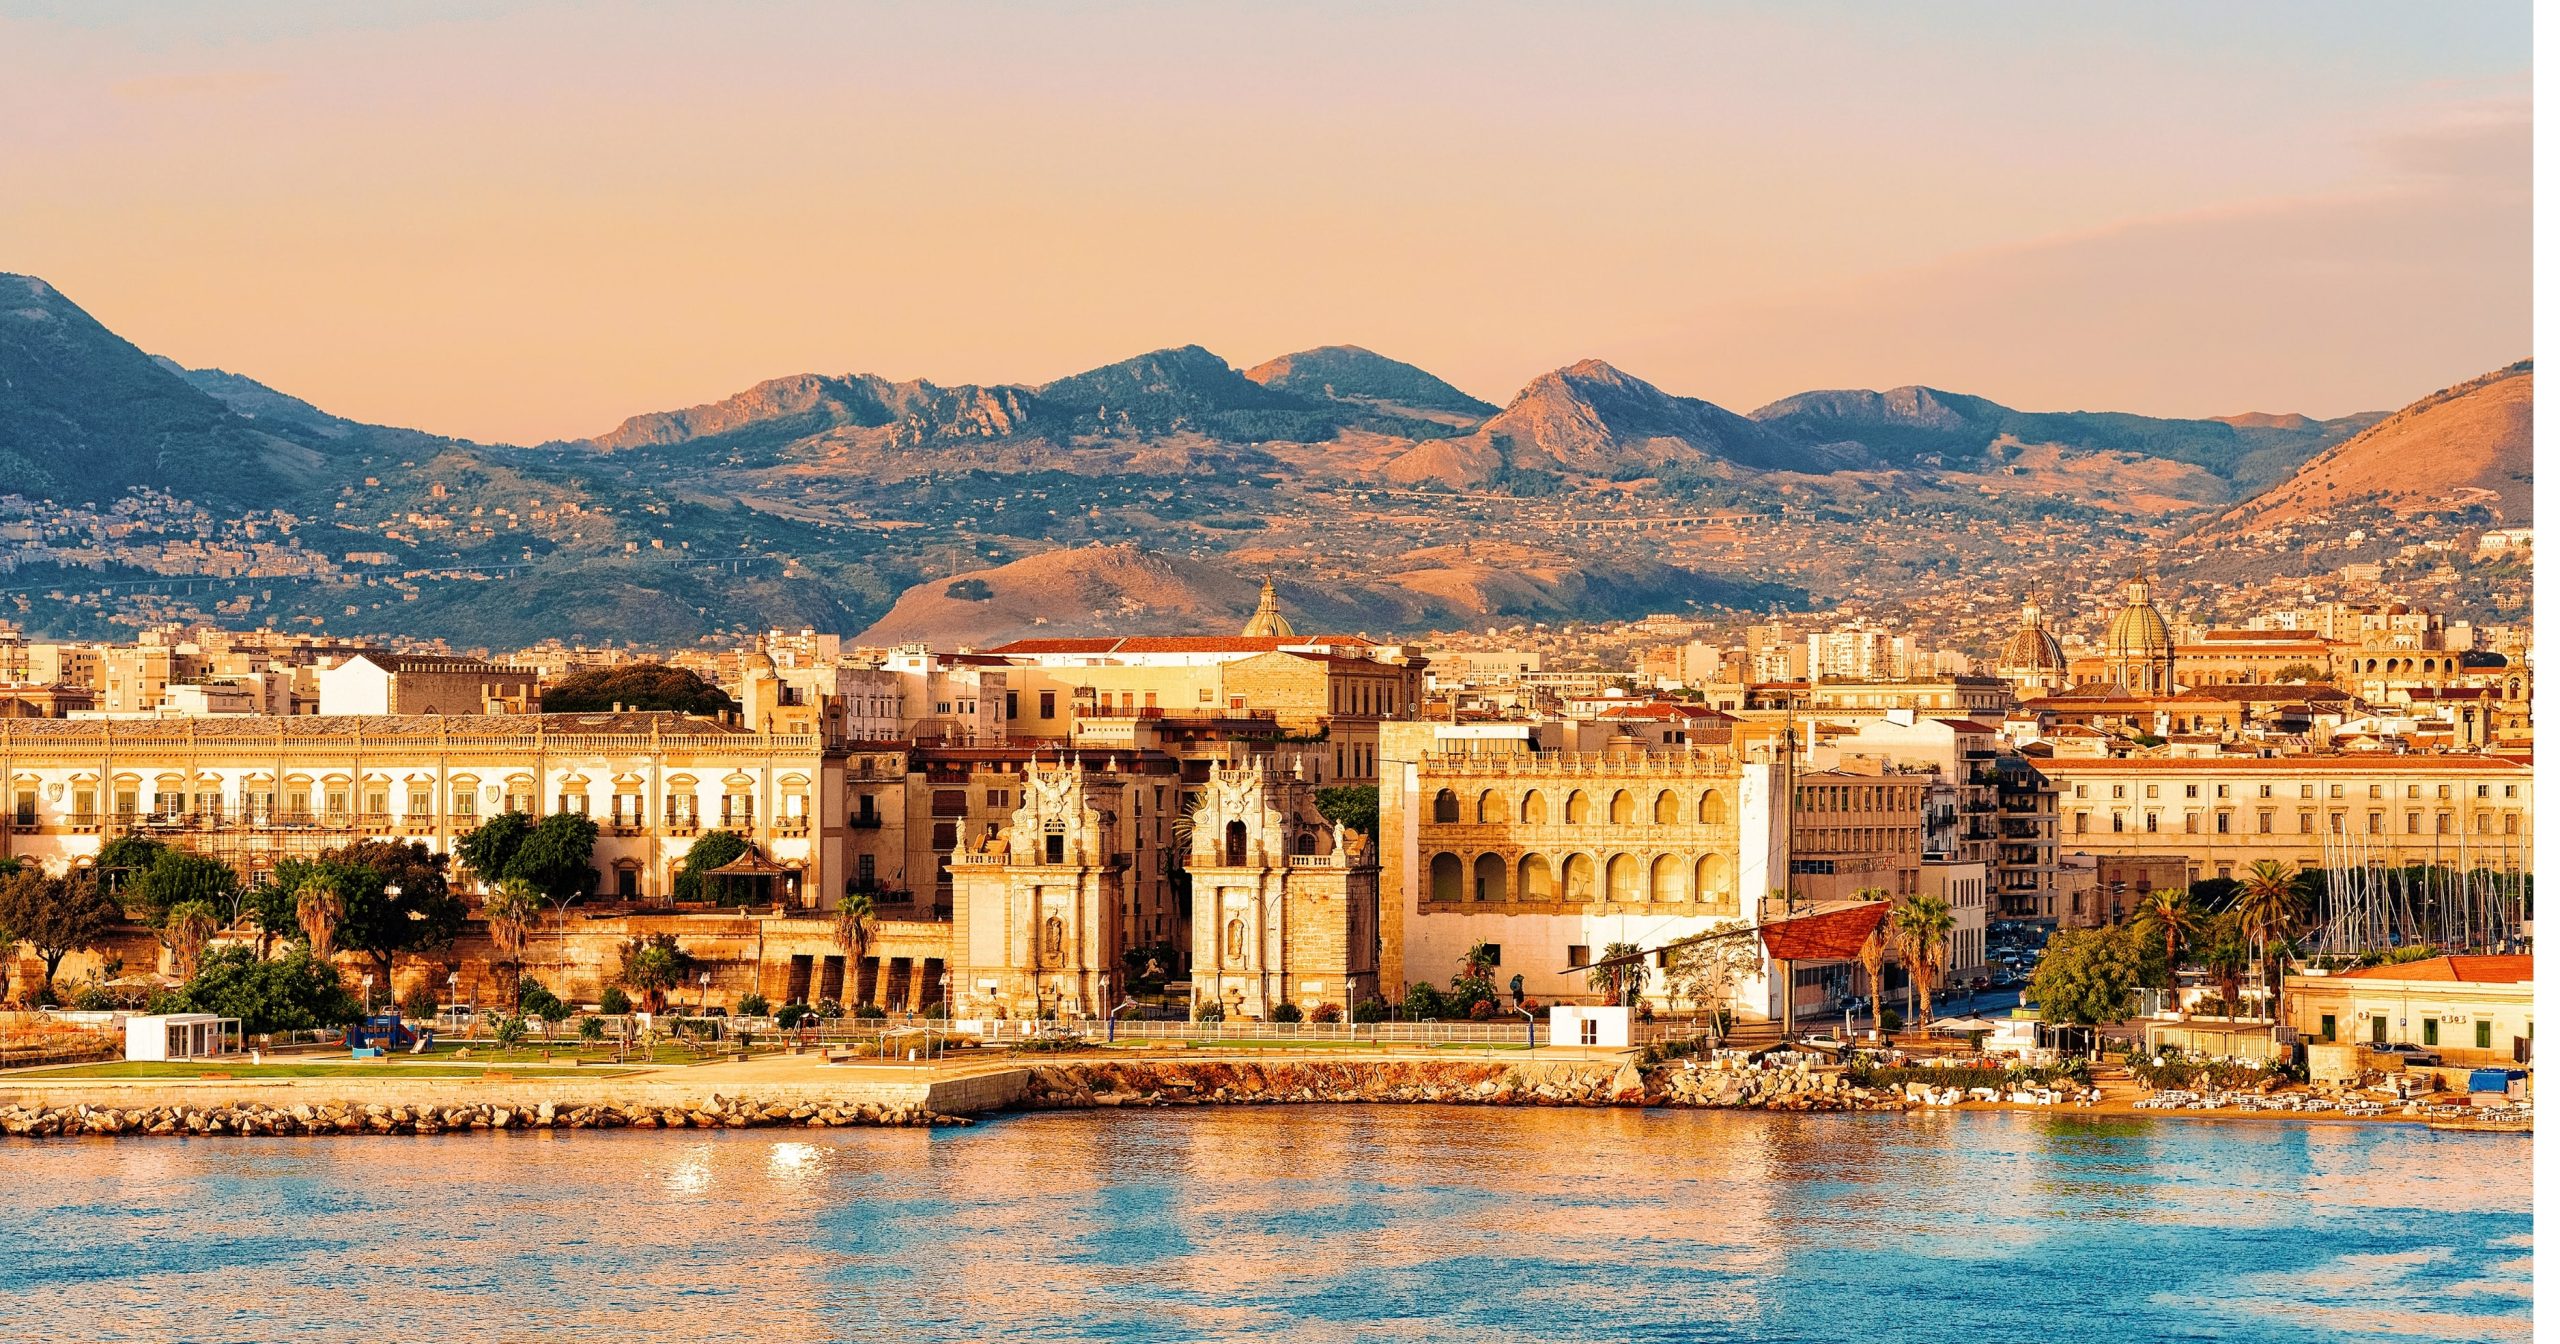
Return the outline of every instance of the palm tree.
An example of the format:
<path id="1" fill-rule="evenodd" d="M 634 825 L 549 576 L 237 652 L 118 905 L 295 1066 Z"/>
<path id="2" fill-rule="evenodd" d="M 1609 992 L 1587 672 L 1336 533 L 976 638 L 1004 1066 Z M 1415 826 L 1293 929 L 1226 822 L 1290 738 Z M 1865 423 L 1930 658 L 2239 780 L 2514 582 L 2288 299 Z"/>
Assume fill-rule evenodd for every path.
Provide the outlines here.
<path id="1" fill-rule="evenodd" d="M 182 981 L 192 980 L 205 948 L 221 923 L 215 908 L 206 900 L 188 900 L 171 907 L 164 930 L 164 937 L 171 950 L 174 974 Z"/>
<path id="2" fill-rule="evenodd" d="M 1649 970 L 1640 960 L 1630 960 L 1619 964 L 1599 966 L 1588 974 L 1587 981 L 1591 988 L 1606 994 L 1610 1004 L 1625 1006 L 1642 993 L 1650 979 Z M 1642 951 L 1636 944 L 1615 942 L 1604 947 L 1601 960 L 1607 962 L 1622 957 L 1634 958 Z"/>
<path id="3" fill-rule="evenodd" d="M 503 879 L 483 900 L 482 912 L 487 924 L 491 942 L 510 971 L 512 1002 L 520 1008 L 523 955 L 531 931 L 540 925 L 544 895 L 531 881 L 521 878 Z"/>
<path id="4" fill-rule="evenodd" d="M 1881 1028 L 1882 984 L 1881 976 L 1889 949 L 1889 938 L 1886 930 L 1881 924 L 1868 934 L 1859 951 L 1858 959 L 1866 973 L 1870 991 L 1870 1012 L 1880 1032 Z"/>
<path id="5" fill-rule="evenodd" d="M 2181 950 L 2193 947 L 2201 926 L 2201 914 L 2186 889 L 2180 888 L 2159 888 L 2146 894 L 2137 907 L 2135 923 L 2146 932 L 2155 932 L 2163 939 L 2165 958 L 2173 980 L 2180 963 Z"/>
<path id="6" fill-rule="evenodd" d="M 2270 988 L 2268 960 L 2271 945 L 2285 938 L 2299 923 L 2304 902 L 2305 880 L 2292 866 L 2279 860 L 2261 860 L 2250 866 L 2233 895 L 2230 908 L 2259 961 L 2262 986 Z M 2270 999 L 2269 1007 L 2271 1014 L 2275 1003 Z"/>
<path id="7" fill-rule="evenodd" d="M 304 883 L 296 892 L 296 917 L 315 960 L 326 961 L 331 957 L 334 929 L 344 914 L 343 898 L 333 886 L 316 880 Z"/>
<path id="8" fill-rule="evenodd" d="M 1944 961 L 1946 939 L 1953 926 L 1952 909 L 1944 899 L 1927 895 L 1915 895 L 1892 912 L 1895 946 L 1910 969 L 1918 995 L 1919 1017 L 1924 1023 L 1930 1017 L 1930 988 Z"/>
<path id="9" fill-rule="evenodd" d="M 875 924 L 875 905 L 870 892 L 855 892 L 844 896 L 838 907 L 834 924 L 834 940 L 845 953 L 852 971 L 855 997 L 868 1003 L 861 982 L 862 971 L 873 936 Z"/>

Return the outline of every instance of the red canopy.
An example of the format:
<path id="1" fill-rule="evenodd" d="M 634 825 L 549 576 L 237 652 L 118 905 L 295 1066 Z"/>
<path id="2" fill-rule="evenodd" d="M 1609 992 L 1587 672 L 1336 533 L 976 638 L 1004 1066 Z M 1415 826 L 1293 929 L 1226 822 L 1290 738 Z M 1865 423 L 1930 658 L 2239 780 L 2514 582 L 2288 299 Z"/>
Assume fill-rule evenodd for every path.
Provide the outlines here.
<path id="1" fill-rule="evenodd" d="M 1855 960 L 1868 936 L 1880 925 L 1890 908 L 1889 902 L 1870 902 L 1777 922 L 1763 922 L 1760 931 L 1769 958 L 1786 961 Z"/>

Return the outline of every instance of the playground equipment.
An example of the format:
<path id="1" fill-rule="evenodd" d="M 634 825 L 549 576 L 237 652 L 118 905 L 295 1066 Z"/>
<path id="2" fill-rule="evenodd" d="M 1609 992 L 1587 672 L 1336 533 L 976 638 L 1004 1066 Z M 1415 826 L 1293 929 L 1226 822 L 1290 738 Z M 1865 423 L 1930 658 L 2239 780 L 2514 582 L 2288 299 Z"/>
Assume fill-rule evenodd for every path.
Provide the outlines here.
<path id="1" fill-rule="evenodd" d="M 362 1058 L 403 1050 L 413 1054 L 422 1053 L 433 1043 L 434 1029 L 413 1030 L 404 1023 L 397 1013 L 366 1016 L 347 1028 L 344 1044 Z"/>

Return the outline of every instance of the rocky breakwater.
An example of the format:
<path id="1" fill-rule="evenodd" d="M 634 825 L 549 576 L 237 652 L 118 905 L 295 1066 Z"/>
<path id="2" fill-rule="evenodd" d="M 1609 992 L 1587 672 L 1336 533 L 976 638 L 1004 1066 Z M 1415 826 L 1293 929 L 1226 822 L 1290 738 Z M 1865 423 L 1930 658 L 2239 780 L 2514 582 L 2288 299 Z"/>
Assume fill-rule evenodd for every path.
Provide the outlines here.
<path id="1" fill-rule="evenodd" d="M 0 1108 L 0 1134 L 14 1137 L 400 1134 L 405 1135 L 499 1133 L 523 1130 L 644 1129 L 739 1129 L 769 1127 L 902 1127 L 970 1124 L 971 1120 L 918 1107 L 864 1103 L 767 1102 L 713 1095 L 690 1104 L 471 1104 L 448 1106 L 340 1102 L 115 1108 L 86 1105 Z"/>
<path id="2" fill-rule="evenodd" d="M 1632 1063 L 1346 1062 L 1342 1063 L 1152 1062 L 1060 1062 L 1031 1069 L 1020 1105 L 1029 1110 L 1299 1103 L 1621 1107 L 1655 1106 L 1779 1110 L 1900 1110 L 1907 1104 L 1899 1092 L 1849 1088 L 1834 1071 L 1801 1066 L 1713 1068 L 1674 1064 L 1643 1069 Z"/>

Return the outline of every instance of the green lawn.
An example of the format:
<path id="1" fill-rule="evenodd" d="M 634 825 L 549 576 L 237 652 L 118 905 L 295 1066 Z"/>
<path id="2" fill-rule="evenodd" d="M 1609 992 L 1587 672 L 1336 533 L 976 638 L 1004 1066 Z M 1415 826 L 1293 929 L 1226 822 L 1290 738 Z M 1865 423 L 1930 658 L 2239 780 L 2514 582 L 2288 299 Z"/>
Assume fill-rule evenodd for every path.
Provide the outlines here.
<path id="1" fill-rule="evenodd" d="M 1180 1043 L 1194 1050 L 1362 1051 L 1427 1049 L 1452 1052 L 1519 1051 L 1528 1048 L 1520 1042 L 1494 1043 L 1448 1043 L 1317 1040 L 1221 1039 L 1201 1038 Z M 1114 1043 L 1112 1049 L 1141 1050 L 1151 1046 L 1162 1046 L 1167 1042 L 1130 1040 Z M 1105 1044 L 1097 1039 L 1091 1044 L 1099 1046 Z"/>
<path id="2" fill-rule="evenodd" d="M 115 1061 L 30 1071 L 16 1076 L 39 1079 L 110 1078 L 196 1080 L 209 1073 L 223 1073 L 240 1080 L 284 1078 L 479 1078 L 492 1070 L 476 1061 L 454 1065 L 416 1062 L 334 1060 L 267 1064 L 186 1062 Z M 501 1063 L 494 1067 L 517 1078 L 593 1076 L 608 1077 L 634 1072 L 625 1068 L 527 1066 Z"/>

